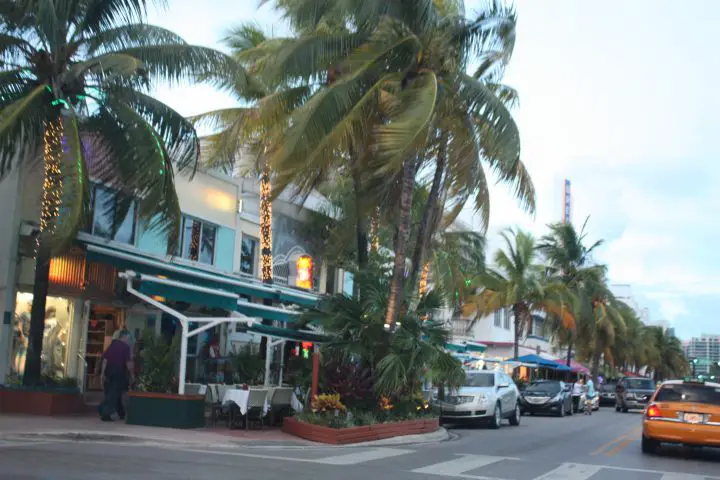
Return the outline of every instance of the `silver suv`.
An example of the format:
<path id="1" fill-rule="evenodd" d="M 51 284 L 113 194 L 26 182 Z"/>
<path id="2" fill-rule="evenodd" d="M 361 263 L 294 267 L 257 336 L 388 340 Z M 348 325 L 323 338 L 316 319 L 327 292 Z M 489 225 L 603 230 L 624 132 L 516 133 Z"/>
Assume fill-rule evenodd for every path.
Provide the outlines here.
<path id="1" fill-rule="evenodd" d="M 520 424 L 521 414 L 518 404 L 519 392 L 513 380 L 503 372 L 497 371 L 471 370 L 466 373 L 465 384 L 442 401 L 434 398 L 433 405 L 434 409 L 439 412 L 441 420 L 448 422 L 472 421 L 488 423 L 492 428 L 500 428 L 503 419 L 508 419 L 511 425 L 516 426 Z"/>

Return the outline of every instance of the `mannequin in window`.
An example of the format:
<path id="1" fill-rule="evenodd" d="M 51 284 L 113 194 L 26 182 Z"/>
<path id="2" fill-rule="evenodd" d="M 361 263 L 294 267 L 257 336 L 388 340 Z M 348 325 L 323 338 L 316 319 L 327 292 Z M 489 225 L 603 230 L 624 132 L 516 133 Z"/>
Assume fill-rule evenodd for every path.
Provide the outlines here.
<path id="1" fill-rule="evenodd" d="M 24 371 L 26 355 L 28 343 L 28 338 L 30 327 L 30 315 L 32 303 L 28 302 L 25 307 L 25 311 L 15 316 L 13 342 L 13 369 L 20 377 Z"/>
<path id="2" fill-rule="evenodd" d="M 56 328 L 58 323 L 56 315 L 56 308 L 51 306 L 46 309 L 43 339 L 42 354 L 42 370 L 45 375 L 53 375 L 53 364 L 52 366 L 53 357 L 52 353 L 54 346 L 53 332 L 56 332 Z"/>

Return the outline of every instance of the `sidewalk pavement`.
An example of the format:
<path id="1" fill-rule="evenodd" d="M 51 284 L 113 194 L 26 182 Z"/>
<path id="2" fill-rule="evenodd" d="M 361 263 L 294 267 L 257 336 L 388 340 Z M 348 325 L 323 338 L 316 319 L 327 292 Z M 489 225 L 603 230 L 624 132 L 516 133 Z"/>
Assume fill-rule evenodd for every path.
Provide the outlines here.
<path id="1" fill-rule="evenodd" d="M 189 430 L 127 425 L 123 421 L 103 422 L 95 415 L 83 415 L 51 417 L 0 414 L 0 439 L 4 437 L 47 438 L 55 438 L 67 440 L 110 441 L 121 441 L 171 444 L 180 445 L 199 445 L 232 448 L 249 445 L 258 446 L 289 445 L 298 446 L 315 444 L 284 433 L 278 428 L 264 428 L 255 430 L 229 429 L 223 425 L 211 428 Z"/>
<path id="2" fill-rule="evenodd" d="M 284 433 L 277 427 L 250 430 L 238 429 L 229 429 L 223 425 L 217 427 L 188 430 L 128 425 L 121 421 L 103 422 L 95 415 L 83 415 L 52 417 L 0 414 L 0 440 L 21 438 L 39 440 L 115 442 L 126 442 L 152 444 L 162 444 L 168 446 L 198 446 L 220 448 L 316 447 L 331 448 L 338 448 L 380 446 L 393 446 L 411 444 L 436 443 L 449 439 L 449 433 L 443 428 L 433 433 L 391 438 L 339 447 L 312 442 Z"/>

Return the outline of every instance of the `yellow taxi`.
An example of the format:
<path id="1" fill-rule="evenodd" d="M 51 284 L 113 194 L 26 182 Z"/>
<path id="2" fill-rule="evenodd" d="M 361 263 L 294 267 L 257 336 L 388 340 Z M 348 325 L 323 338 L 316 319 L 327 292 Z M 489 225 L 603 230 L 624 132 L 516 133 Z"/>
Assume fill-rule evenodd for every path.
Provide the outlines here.
<path id="1" fill-rule="evenodd" d="M 643 420 L 642 449 L 643 453 L 654 453 L 662 443 L 673 443 L 696 446 L 720 447 L 720 384 L 693 380 L 674 380 L 662 383 L 651 398 L 645 411 Z"/>

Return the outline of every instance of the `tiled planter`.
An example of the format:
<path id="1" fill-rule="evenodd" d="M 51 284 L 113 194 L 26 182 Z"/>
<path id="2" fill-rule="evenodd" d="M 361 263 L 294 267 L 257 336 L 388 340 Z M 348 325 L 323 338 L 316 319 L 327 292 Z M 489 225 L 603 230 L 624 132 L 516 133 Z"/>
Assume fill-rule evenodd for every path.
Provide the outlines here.
<path id="1" fill-rule="evenodd" d="M 142 392 L 129 392 L 127 399 L 127 424 L 186 429 L 200 428 L 204 427 L 205 396 L 201 395 L 185 395 Z"/>
<path id="2" fill-rule="evenodd" d="M 437 418 L 427 419 L 421 419 L 357 427 L 343 428 L 339 429 L 316 425 L 300 421 L 293 417 L 286 417 L 282 428 L 283 432 L 316 442 L 339 445 L 364 442 L 399 436 L 412 435 L 435 432 L 439 427 L 439 422 Z"/>
<path id="3" fill-rule="evenodd" d="M 77 390 L 69 389 L 65 391 L 37 388 L 11 387 L 0 388 L 0 412 L 7 413 L 25 414 L 46 416 L 67 415 L 85 412 L 85 407 L 82 395 Z"/>

